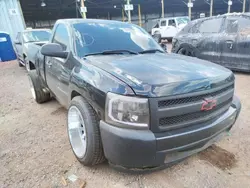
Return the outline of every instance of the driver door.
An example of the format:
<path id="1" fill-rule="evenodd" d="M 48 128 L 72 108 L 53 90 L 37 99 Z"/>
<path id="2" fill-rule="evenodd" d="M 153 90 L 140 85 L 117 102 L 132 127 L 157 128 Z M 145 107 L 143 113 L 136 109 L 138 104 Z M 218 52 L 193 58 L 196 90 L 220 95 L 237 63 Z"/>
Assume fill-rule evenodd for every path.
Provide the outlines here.
<path id="1" fill-rule="evenodd" d="M 162 20 L 161 23 L 161 32 L 162 38 L 170 38 L 174 37 L 177 33 L 176 23 L 174 19 L 169 19 L 165 20 Z"/>
<path id="2" fill-rule="evenodd" d="M 168 25 L 167 29 L 168 37 L 175 37 L 178 32 L 177 24 L 175 19 L 169 19 L 168 21 Z"/>
<path id="3" fill-rule="evenodd" d="M 47 83 L 50 89 L 56 97 L 59 102 L 64 106 L 68 106 L 68 97 L 69 83 L 71 70 L 69 64 L 68 58 L 66 59 L 55 57 L 46 57 L 45 59 L 46 77 Z M 52 40 L 52 43 L 56 43 L 62 46 L 63 51 L 69 51 L 70 47 L 70 42 L 69 33 L 66 26 L 63 24 L 58 24 L 56 28 L 55 33 Z"/>

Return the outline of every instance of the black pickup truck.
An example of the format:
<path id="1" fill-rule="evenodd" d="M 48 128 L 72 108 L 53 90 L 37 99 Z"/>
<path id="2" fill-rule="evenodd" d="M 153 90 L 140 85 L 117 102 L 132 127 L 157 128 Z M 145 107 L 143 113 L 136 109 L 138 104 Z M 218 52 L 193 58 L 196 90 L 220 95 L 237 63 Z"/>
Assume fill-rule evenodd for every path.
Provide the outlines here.
<path id="1" fill-rule="evenodd" d="M 234 96 L 234 76 L 231 71 L 218 65 L 206 61 L 174 54 L 167 54 L 146 31 L 139 27 L 131 24 L 116 21 L 98 20 L 69 19 L 57 21 L 53 29 L 51 41 L 43 46 L 37 55 L 36 69 L 29 72 L 32 93 L 37 103 L 43 103 L 54 97 L 68 110 L 67 129 L 70 142 L 73 151 L 78 160 L 85 165 L 94 165 L 107 159 L 111 165 L 118 168 L 127 169 L 149 170 L 170 165 L 204 149 L 212 144 L 226 132 L 230 130 L 238 117 L 241 108 L 241 104 L 238 98 Z"/>

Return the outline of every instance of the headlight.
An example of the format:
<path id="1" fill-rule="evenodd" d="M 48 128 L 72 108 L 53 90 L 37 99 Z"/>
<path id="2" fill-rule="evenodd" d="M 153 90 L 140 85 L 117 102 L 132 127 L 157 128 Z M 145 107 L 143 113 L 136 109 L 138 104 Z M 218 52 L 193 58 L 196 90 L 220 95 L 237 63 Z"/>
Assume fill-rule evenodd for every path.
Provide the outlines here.
<path id="1" fill-rule="evenodd" d="M 149 124 L 149 110 L 148 99 L 142 98 L 124 96 L 111 93 L 108 93 L 107 96 L 106 101 L 105 118 L 106 122 L 116 126 L 127 128 L 148 128 Z"/>

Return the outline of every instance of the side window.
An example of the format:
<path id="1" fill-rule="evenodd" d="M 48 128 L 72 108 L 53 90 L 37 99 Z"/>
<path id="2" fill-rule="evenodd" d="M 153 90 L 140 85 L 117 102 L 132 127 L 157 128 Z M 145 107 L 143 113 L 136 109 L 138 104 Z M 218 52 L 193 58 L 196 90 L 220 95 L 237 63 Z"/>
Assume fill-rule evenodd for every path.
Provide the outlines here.
<path id="1" fill-rule="evenodd" d="M 203 21 L 200 26 L 199 31 L 201 33 L 218 33 L 220 30 L 222 23 L 223 19 L 221 18 L 217 18 L 215 19 L 211 19 Z"/>
<path id="2" fill-rule="evenodd" d="M 189 33 L 199 33 L 200 23 L 197 23 L 195 24 L 190 28 Z"/>
<path id="3" fill-rule="evenodd" d="M 236 33 L 238 32 L 239 24 L 237 19 L 233 18 L 227 18 L 225 22 L 225 29 L 226 33 L 227 33 L 231 34 Z"/>
<path id="4" fill-rule="evenodd" d="M 164 21 L 161 21 L 161 25 L 162 27 L 166 26 L 166 20 L 162 20 Z"/>
<path id="5" fill-rule="evenodd" d="M 174 19 L 170 19 L 169 21 L 168 19 L 168 26 L 172 26 L 176 27 L 176 23 Z"/>
<path id="6" fill-rule="evenodd" d="M 241 16 L 238 20 L 239 29 L 238 30 L 239 34 L 243 36 L 247 36 L 250 35 L 250 19 L 242 17 Z"/>
<path id="7" fill-rule="evenodd" d="M 56 29 L 55 32 L 55 34 L 53 38 L 52 43 L 56 43 L 61 45 L 64 51 L 66 51 L 67 48 L 69 44 L 69 37 L 67 29 L 65 25 L 61 24 L 59 24 Z"/>

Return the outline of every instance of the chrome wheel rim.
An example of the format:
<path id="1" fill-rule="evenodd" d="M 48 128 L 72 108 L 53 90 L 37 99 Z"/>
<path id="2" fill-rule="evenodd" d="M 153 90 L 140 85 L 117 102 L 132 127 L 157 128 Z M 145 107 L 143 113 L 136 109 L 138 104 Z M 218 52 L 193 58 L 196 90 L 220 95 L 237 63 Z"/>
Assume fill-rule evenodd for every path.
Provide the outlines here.
<path id="1" fill-rule="evenodd" d="M 68 111 L 68 132 L 70 143 L 75 154 L 78 158 L 81 158 L 85 156 L 87 144 L 86 127 L 82 117 L 81 113 L 77 107 L 72 105 Z"/>
<path id="2" fill-rule="evenodd" d="M 32 94 L 33 99 L 37 100 L 36 99 L 35 91 L 31 78 L 29 77 L 28 76 L 30 85 L 30 90 Z"/>

